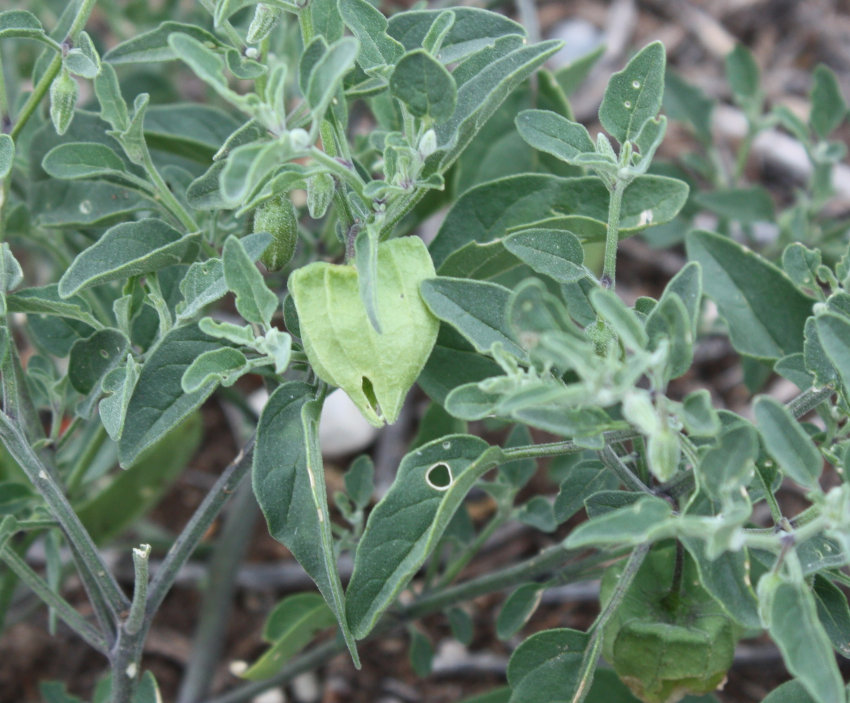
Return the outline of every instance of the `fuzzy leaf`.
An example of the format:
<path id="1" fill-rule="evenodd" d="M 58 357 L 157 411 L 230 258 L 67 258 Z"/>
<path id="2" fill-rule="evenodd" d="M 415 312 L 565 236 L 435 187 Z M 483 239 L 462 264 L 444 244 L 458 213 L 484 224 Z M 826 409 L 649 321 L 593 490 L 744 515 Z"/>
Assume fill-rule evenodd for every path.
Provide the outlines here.
<path id="1" fill-rule="evenodd" d="M 63 298 L 68 298 L 82 289 L 155 271 L 180 262 L 197 250 L 198 232 L 183 235 L 160 219 L 147 219 L 142 221 L 123 223 L 112 227 L 94 244 L 78 255 L 60 279 L 58 291 Z"/>
<path id="2" fill-rule="evenodd" d="M 466 435 L 453 435 L 428 443 L 404 457 L 391 488 L 370 514 L 364 533 L 357 547 L 354 568 L 347 592 L 347 618 L 354 634 L 359 640 L 371 631 L 381 614 L 395 599 L 433 550 L 464 497 L 477 479 L 496 464 L 499 451 L 478 438 Z"/>
<path id="3" fill-rule="evenodd" d="M 611 76 L 599 109 L 599 119 L 605 130 L 622 144 L 637 137 L 645 123 L 656 116 L 661 106 L 663 96 L 666 55 L 664 45 L 657 41 L 648 45 L 632 58 L 623 70 Z"/>
<path id="4" fill-rule="evenodd" d="M 253 489 L 267 521 L 270 534 L 287 547 L 314 581 L 339 623 L 355 665 L 359 665 L 356 649 L 344 615 L 344 599 L 334 553 L 323 466 L 318 441 L 318 426 L 321 403 L 312 399 L 310 386 L 295 381 L 282 385 L 271 395 L 260 417 L 253 462 Z"/>

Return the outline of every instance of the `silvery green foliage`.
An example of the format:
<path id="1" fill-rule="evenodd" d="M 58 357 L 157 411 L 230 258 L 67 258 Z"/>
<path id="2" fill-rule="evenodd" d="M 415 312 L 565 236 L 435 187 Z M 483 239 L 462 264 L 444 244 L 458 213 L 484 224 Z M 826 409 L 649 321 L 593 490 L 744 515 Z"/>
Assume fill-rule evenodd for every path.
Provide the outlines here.
<path id="1" fill-rule="evenodd" d="M 357 665 L 359 641 L 391 623 L 445 608 L 455 636 L 469 642 L 473 625 L 448 588 L 492 532 L 511 519 L 562 540 L 544 559 L 509 565 L 473 584 L 470 595 L 512 587 L 495 625 L 500 639 L 517 637 L 549 585 L 599 573 L 598 562 L 624 556 L 603 578 L 602 611 L 591 629 L 539 631 L 516 647 L 498 700 L 534 703 L 623 700 L 661 701 L 682 692 L 707 693 L 725 676 L 737 638 L 767 630 L 795 678 L 768 698 L 838 703 L 845 695 L 833 652 L 848 656 L 850 609 L 841 589 L 850 555 L 850 492 L 845 475 L 850 374 L 850 272 L 845 223 L 825 216 L 834 167 L 847 150 L 834 136 L 848 116 L 837 78 L 825 65 L 814 70 L 808 121 L 780 108 L 766 115 L 758 65 L 742 46 L 725 61 L 731 92 L 754 134 L 778 124 L 801 142 L 812 164 L 812 179 L 797 201 L 779 213 L 766 189 L 744 180 L 748 144 L 742 145 L 734 172 L 725 173 L 710 132 L 711 100 L 670 71 L 658 41 L 640 50 L 607 82 L 596 136 L 574 120 L 567 97 L 600 55 L 597 51 L 554 75 L 542 67 L 559 42 L 529 43 L 524 28 L 502 15 L 472 7 L 406 10 L 386 17 L 367 0 L 203 0 L 209 16 L 158 17 L 101 57 L 85 28 L 92 2 L 72 3 L 50 31 L 28 10 L 0 12 L 0 42 L 45 52 L 11 89 L 28 80 L 35 87 L 0 138 L 0 213 L 5 241 L 0 252 L 0 441 L 16 465 L 0 465 L 0 557 L 10 568 L 4 593 L 20 579 L 91 646 L 107 655 L 113 673 L 93 694 L 96 701 L 157 701 L 160 694 L 150 672 L 136 676 L 145 631 L 164 593 L 245 471 L 272 535 L 289 549 L 319 590 L 286 598 L 270 616 L 263 634 L 270 648 L 244 675 L 267 680 L 330 627 Z M 97 551 L 154 505 L 200 443 L 200 406 L 215 394 L 234 399 L 260 378 L 271 391 L 253 436 L 188 525 L 149 586 L 145 548 L 134 549 L 137 583 L 132 602 L 117 584 Z M 318 429 L 324 398 L 339 385 L 374 426 L 396 421 L 414 384 L 431 402 L 391 481 L 373 506 L 374 468 L 368 455 L 355 457 L 329 504 Z M 675 381 L 690 374 L 706 324 L 704 300 L 710 299 L 756 393 L 750 420 L 717 407 L 707 389 L 682 396 Z M 618 241 L 640 233 L 656 242 L 683 242 L 689 260 L 655 297 L 625 303 L 614 287 Z M 62 542 L 71 545 L 96 618 L 86 619 L 59 596 Z M 669 116 L 693 132 L 696 150 L 673 165 L 656 164 Z M 488 492 L 497 508 L 490 524 L 473 527 L 464 502 L 474 487 Z M 47 579 L 28 568 L 15 535 L 22 531 L 45 543 Z M 525 497 L 539 457 L 549 457 L 557 490 Z M 777 221 L 778 241 L 759 252 L 742 243 L 755 223 Z M 800 396 L 784 406 L 762 384 L 771 371 L 799 386 Z M 426 676 L 434 647 L 411 625 L 411 663 Z M 784 480 L 797 485 L 809 506 L 793 518 L 777 492 Z M 163 82 L 163 94 L 126 97 L 139 69 Z M 422 221 L 441 208 L 447 212 L 430 246 L 411 238 Z M 502 444 L 470 433 L 480 419 L 513 427 Z M 187 74 L 204 87 L 204 100 L 170 102 Z M 690 221 L 699 211 L 717 215 L 717 231 L 694 229 Z M 345 586 L 337 564 L 342 551 L 353 556 L 353 574 Z M 71 701 L 61 684 L 47 683 L 44 697 Z M 79 85 L 87 81 L 96 100 L 77 107 Z M 590 244 L 606 246 L 601 276 Z M 588 518 L 568 531 L 563 525 L 584 508 Z M 625 683 L 595 666 L 601 654 Z M 49 274 L 34 277 L 34 251 Z M 699 623 L 699 642 L 682 622 Z M 24 372 L 20 341 L 31 351 Z"/>

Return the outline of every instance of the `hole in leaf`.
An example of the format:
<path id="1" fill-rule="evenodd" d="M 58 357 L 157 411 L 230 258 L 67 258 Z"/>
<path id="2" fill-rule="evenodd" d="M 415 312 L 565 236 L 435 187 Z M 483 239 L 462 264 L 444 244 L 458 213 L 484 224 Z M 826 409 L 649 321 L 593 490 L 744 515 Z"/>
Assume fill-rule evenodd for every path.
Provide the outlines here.
<path id="1" fill-rule="evenodd" d="M 426 476 L 426 480 L 431 487 L 439 491 L 447 490 L 450 486 L 452 482 L 452 476 L 450 467 L 445 462 L 440 462 L 430 467 L 427 472 Z"/>
<path id="2" fill-rule="evenodd" d="M 366 376 L 362 377 L 361 386 L 362 390 L 370 405 L 378 416 L 382 417 L 380 406 L 375 395 L 373 386 L 370 380 Z"/>

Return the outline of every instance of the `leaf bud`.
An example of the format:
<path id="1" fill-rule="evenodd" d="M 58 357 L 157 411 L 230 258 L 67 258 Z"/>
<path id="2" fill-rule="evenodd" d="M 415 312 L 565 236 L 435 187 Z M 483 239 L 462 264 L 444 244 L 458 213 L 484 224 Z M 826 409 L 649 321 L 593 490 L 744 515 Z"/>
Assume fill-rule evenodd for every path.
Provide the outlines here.
<path id="1" fill-rule="evenodd" d="M 50 117 L 57 134 L 62 135 L 66 132 L 73 118 L 75 108 L 78 97 L 78 86 L 75 80 L 64 66 L 60 73 L 52 82 L 50 88 Z"/>
<path id="2" fill-rule="evenodd" d="M 281 8 L 271 6 L 265 3 L 260 3 L 256 5 L 254 14 L 247 33 L 246 40 L 246 44 L 256 44 L 262 41 L 269 35 L 282 14 Z"/>
<path id="3" fill-rule="evenodd" d="M 269 271 L 277 271 L 283 268 L 291 259 L 294 253 L 297 241 L 298 223 L 295 209 L 290 199 L 285 195 L 277 195 L 262 203 L 256 210 L 254 216 L 254 230 L 258 232 L 269 232 L 273 237 L 272 241 L 261 256 L 261 261 Z"/>

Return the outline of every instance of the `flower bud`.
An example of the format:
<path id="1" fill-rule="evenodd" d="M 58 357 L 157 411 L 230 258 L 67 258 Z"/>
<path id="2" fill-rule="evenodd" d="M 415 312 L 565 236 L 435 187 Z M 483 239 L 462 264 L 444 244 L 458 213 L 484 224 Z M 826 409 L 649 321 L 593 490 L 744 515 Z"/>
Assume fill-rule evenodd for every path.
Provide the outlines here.
<path id="1" fill-rule="evenodd" d="M 307 205 L 310 216 L 314 219 L 319 219 L 324 216 L 333 198 L 335 190 L 334 178 L 328 173 L 320 173 L 309 177 L 307 180 Z"/>
<path id="2" fill-rule="evenodd" d="M 678 468 L 681 451 L 678 434 L 671 431 L 665 427 L 661 430 L 649 436 L 647 445 L 648 462 L 650 470 L 657 479 L 663 482 L 672 478 Z"/>
<path id="3" fill-rule="evenodd" d="M 78 96 L 78 85 L 64 66 L 59 74 L 52 82 L 50 88 L 50 117 L 57 134 L 62 135 L 66 132 L 72 120 Z"/>
<path id="4" fill-rule="evenodd" d="M 254 229 L 258 232 L 268 232 L 272 235 L 273 239 L 261 256 L 261 261 L 269 271 L 276 271 L 282 269 L 291 259 L 294 253 L 297 240 L 298 224 L 295 209 L 290 199 L 284 195 L 277 195 L 262 204 L 256 209 L 254 217 Z"/>
<path id="5" fill-rule="evenodd" d="M 423 134 L 418 146 L 418 150 L 422 158 L 425 159 L 435 152 L 437 148 L 437 138 L 434 129 L 429 129 Z"/>
<path id="6" fill-rule="evenodd" d="M 247 33 L 246 40 L 246 44 L 256 44 L 262 41 L 269 35 L 282 14 L 282 10 L 264 3 L 260 3 L 256 5 L 254 14 Z"/>

